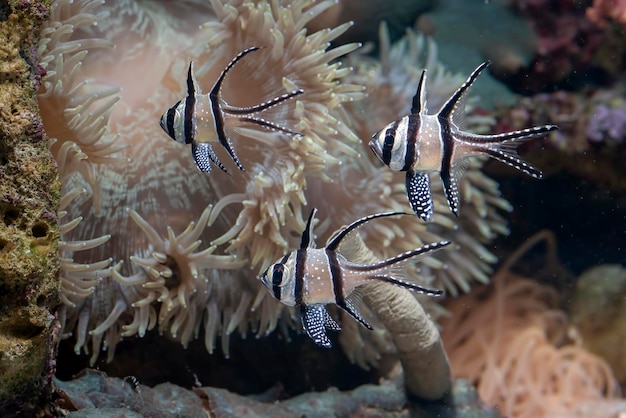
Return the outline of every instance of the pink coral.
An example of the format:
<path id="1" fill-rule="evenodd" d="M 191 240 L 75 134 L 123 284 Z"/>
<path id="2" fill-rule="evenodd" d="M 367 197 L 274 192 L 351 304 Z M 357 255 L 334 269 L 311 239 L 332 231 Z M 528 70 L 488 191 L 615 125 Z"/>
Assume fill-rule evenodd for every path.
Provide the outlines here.
<path id="1" fill-rule="evenodd" d="M 586 10 L 586 16 L 593 22 L 602 26 L 605 26 L 609 20 L 613 20 L 622 24 L 626 24 L 626 0 L 594 0 L 593 5 Z"/>

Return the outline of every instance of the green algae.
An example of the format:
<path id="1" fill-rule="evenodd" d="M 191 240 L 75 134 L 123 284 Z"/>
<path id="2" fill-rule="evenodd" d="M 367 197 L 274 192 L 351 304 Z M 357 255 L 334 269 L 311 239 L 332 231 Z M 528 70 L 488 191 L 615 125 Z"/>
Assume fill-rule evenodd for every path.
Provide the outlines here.
<path id="1" fill-rule="evenodd" d="M 40 79 L 40 73 L 35 53 L 40 25 L 47 16 L 51 1 L 16 0 L 12 1 L 0 1 L 0 376 L 0 410 L 5 416 L 19 412 L 29 416 L 42 415 L 51 391 L 55 343 L 58 325 L 53 313 L 59 303 L 59 267 L 58 246 L 59 234 L 56 216 L 60 193 L 60 184 L 56 165 L 49 152 L 38 113 L 36 94 Z"/>

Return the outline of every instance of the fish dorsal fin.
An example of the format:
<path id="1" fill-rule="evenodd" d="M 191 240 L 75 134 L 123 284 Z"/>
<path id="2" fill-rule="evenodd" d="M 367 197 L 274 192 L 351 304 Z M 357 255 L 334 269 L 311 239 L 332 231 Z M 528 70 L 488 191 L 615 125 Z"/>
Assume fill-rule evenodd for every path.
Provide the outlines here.
<path id="1" fill-rule="evenodd" d="M 189 68 L 188 66 L 187 85 L 187 95 L 190 96 L 195 97 L 196 94 L 200 94 L 200 92 L 196 81 L 193 75 L 193 61 L 190 61 Z"/>
<path id="2" fill-rule="evenodd" d="M 433 206 L 432 195 L 430 187 L 430 175 L 426 172 L 421 172 L 411 169 L 406 172 L 406 190 L 410 205 L 416 215 L 426 222 L 430 221 L 430 218 L 433 212 Z"/>
<path id="3" fill-rule="evenodd" d="M 313 221 L 315 217 L 317 210 L 316 208 L 313 208 L 311 212 L 307 221 L 305 229 L 302 234 L 301 240 L 300 249 L 314 248 L 313 224 Z"/>
<path id="4" fill-rule="evenodd" d="M 358 293 L 354 293 L 345 299 L 342 304 L 337 304 L 341 308 L 360 323 L 366 328 L 370 330 L 373 330 L 372 326 L 364 319 L 357 307 L 360 303 L 360 298 L 358 297 Z"/>
<path id="5" fill-rule="evenodd" d="M 232 144 L 228 138 L 225 131 L 225 123 L 222 108 L 221 97 L 221 87 L 226 75 L 240 59 L 249 53 L 261 49 L 258 47 L 250 47 L 240 52 L 223 70 L 208 94 L 211 106 L 211 110 L 216 130 L 216 134 L 220 143 L 227 151 L 237 166 L 242 171 L 246 171 L 245 170 L 234 150 Z"/>
<path id="6" fill-rule="evenodd" d="M 472 72 L 468 78 L 441 108 L 437 116 L 441 119 L 451 120 L 456 126 L 463 127 L 464 123 L 465 101 L 465 95 L 483 69 L 487 67 L 491 62 L 486 61 L 481 64 Z"/>
<path id="7" fill-rule="evenodd" d="M 301 307 L 301 321 L 304 329 L 307 334 L 315 343 L 317 345 L 328 348 L 332 347 L 332 345 L 326 334 L 326 329 L 325 327 L 326 319 L 329 315 L 324 305 L 319 304 L 311 305 L 303 305 Z"/>
<path id="8" fill-rule="evenodd" d="M 341 255 L 347 260 L 354 263 L 365 264 L 372 262 L 374 256 L 369 248 L 365 244 L 357 230 L 352 230 L 341 242 L 338 246 L 336 252 Z"/>
<path id="9" fill-rule="evenodd" d="M 260 47 L 253 46 L 242 51 L 234 57 L 224 69 L 216 81 L 209 93 L 210 98 L 217 101 L 220 97 L 220 95 L 222 84 L 227 74 L 234 66 L 239 60 L 249 53 L 260 49 Z"/>
<path id="10" fill-rule="evenodd" d="M 416 92 L 412 100 L 411 114 L 415 114 L 415 115 L 426 112 L 426 99 L 424 86 L 426 77 L 426 69 L 424 69 L 421 74 Z"/>
<path id="11" fill-rule="evenodd" d="M 334 236 L 330 238 L 326 245 L 326 249 L 330 251 L 336 251 L 344 238 L 353 230 L 357 227 L 371 220 L 376 218 L 393 216 L 400 215 L 405 215 L 408 213 L 402 212 L 384 212 L 366 216 L 359 219 L 346 226 L 337 232 Z"/>

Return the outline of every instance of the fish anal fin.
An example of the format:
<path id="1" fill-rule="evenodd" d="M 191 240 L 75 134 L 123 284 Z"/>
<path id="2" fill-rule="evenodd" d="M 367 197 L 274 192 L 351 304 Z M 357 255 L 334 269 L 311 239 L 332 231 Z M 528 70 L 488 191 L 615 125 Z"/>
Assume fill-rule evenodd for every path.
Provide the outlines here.
<path id="1" fill-rule="evenodd" d="M 357 307 L 360 303 L 360 298 L 358 297 L 358 293 L 353 292 L 350 296 L 346 298 L 342 301 L 338 301 L 337 305 L 345 311 L 351 316 L 355 319 L 366 328 L 370 330 L 373 330 L 372 326 L 364 319 Z"/>
<path id="2" fill-rule="evenodd" d="M 430 187 L 430 178 L 428 172 L 421 172 L 414 170 L 408 170 L 406 174 L 406 190 L 409 202 L 415 214 L 423 220 L 428 222 L 433 212 L 433 206 L 432 195 Z"/>
<path id="3" fill-rule="evenodd" d="M 303 327 L 308 336 L 314 341 L 316 345 L 328 348 L 332 348 L 332 345 L 326 334 L 326 319 L 329 315 L 324 305 L 318 304 L 314 305 L 301 305 L 301 319 Z"/>

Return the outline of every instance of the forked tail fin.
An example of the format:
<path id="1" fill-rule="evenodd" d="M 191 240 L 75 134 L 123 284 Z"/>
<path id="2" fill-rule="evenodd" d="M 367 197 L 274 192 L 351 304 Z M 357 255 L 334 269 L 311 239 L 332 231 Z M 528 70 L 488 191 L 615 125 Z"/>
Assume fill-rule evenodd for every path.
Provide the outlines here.
<path id="1" fill-rule="evenodd" d="M 440 296 L 444 294 L 443 290 L 427 288 L 423 286 L 413 283 L 406 278 L 407 274 L 406 263 L 412 258 L 422 254 L 432 252 L 440 249 L 450 244 L 450 241 L 441 241 L 426 245 L 379 262 L 357 267 L 355 268 L 359 270 L 372 272 L 371 279 L 382 281 L 400 286 L 405 288 L 432 296 Z"/>

